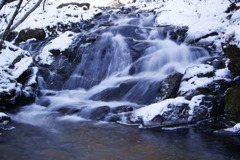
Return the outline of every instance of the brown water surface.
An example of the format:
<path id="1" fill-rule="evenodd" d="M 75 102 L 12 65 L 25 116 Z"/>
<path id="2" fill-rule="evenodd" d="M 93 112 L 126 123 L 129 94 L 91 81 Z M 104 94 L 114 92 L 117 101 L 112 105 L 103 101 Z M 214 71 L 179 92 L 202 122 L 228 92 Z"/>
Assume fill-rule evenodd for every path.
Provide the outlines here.
<path id="1" fill-rule="evenodd" d="M 15 129 L 8 131 L 4 131 L 0 139 L 0 159 L 3 160 L 186 160 L 213 160 L 240 159 L 240 138 L 232 136 L 199 133 L 193 128 L 186 128 L 175 130 L 166 131 L 158 129 L 154 129 L 149 130 L 112 123 L 102 123 L 89 121 L 87 122 L 68 122 L 56 122 L 50 126 L 46 127 L 38 127 L 20 123 L 14 122 Z"/>

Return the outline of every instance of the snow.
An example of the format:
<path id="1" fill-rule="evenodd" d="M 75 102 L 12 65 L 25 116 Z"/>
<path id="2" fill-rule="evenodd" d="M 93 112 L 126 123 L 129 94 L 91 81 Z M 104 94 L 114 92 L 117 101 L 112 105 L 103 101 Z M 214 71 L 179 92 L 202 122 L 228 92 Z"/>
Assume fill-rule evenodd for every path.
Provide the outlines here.
<path id="1" fill-rule="evenodd" d="M 178 97 L 170 99 L 169 99 L 156 103 L 140 108 L 134 111 L 132 117 L 134 117 L 133 119 L 137 120 L 139 116 L 140 117 L 141 117 L 143 121 L 144 122 L 148 122 L 152 120 L 155 116 L 160 115 L 169 110 L 171 109 L 167 107 L 170 105 L 174 105 L 174 106 L 182 104 L 188 104 L 190 108 L 189 113 L 190 117 L 189 118 L 190 121 L 193 114 L 194 108 L 199 105 L 202 99 L 203 95 L 199 95 L 194 97 L 189 101 L 183 97 Z"/>
<path id="2" fill-rule="evenodd" d="M 20 91 L 22 85 L 21 84 L 16 82 L 16 80 L 23 72 L 27 70 L 30 65 L 31 65 L 33 61 L 28 52 L 21 49 L 15 46 L 8 42 L 5 42 L 6 48 L 1 50 L 0 59 L 0 93 L 6 92 L 10 92 L 12 90 Z"/>
<path id="3" fill-rule="evenodd" d="M 134 5 L 140 8 L 138 10 L 154 11 L 157 16 L 155 23 L 156 26 L 164 26 L 168 25 L 181 26 L 187 26 L 188 28 L 186 42 L 194 40 L 216 31 L 218 35 L 203 39 L 199 42 L 214 42 L 217 48 L 221 48 L 221 43 L 228 40 L 234 35 L 234 40 L 229 43 L 237 44 L 240 48 L 240 9 L 234 12 L 229 13 L 225 13 L 230 4 L 230 2 L 226 0 L 171 0 L 151 2 L 147 3 L 138 1 L 137 3 L 129 4 L 132 0 L 120 0 L 121 3 L 127 6 Z M 50 0 L 45 4 L 46 11 L 43 11 L 42 6 L 38 7 L 15 31 L 19 31 L 28 28 L 32 29 L 39 28 L 44 28 L 47 33 L 47 26 L 51 27 L 59 25 L 59 23 L 64 24 L 78 23 L 82 20 L 89 21 L 96 15 L 102 12 L 102 10 L 94 7 L 99 6 L 110 6 L 114 5 L 113 0 L 84 0 L 66 0 L 64 1 Z M 6 42 L 6 49 L 1 50 L 0 59 L 0 93 L 5 92 L 9 92 L 15 89 L 19 92 L 22 87 L 22 85 L 16 82 L 16 79 L 32 65 L 33 61 L 28 52 L 24 51 L 10 43 Z M 188 68 L 183 76 L 183 80 L 180 86 L 179 92 L 185 92 L 190 90 L 194 90 L 201 87 L 205 87 L 216 80 L 225 79 L 229 75 L 229 71 L 227 68 L 216 70 L 211 66 L 203 64 Z M 190 108 L 189 113 L 190 114 L 189 121 L 196 105 L 199 105 L 203 96 L 204 95 L 198 95 L 189 100 L 185 99 L 184 97 L 180 97 L 169 99 L 140 108 L 132 112 L 134 118 L 142 117 L 143 121 L 146 122 L 151 121 L 156 115 L 160 115 L 169 110 L 169 104 L 177 105 L 180 104 L 188 104 Z M 50 51 L 54 49 L 63 52 L 72 44 L 78 34 L 69 31 L 62 33 L 58 31 L 58 37 L 49 42 L 35 58 L 40 64 L 51 65 L 53 61 L 53 55 Z M 76 2 L 89 2 L 91 5 L 90 9 L 86 11 L 81 7 L 71 5 L 57 9 L 58 6 L 63 3 Z M 13 14 L 12 8 L 14 8 L 18 1 L 7 4 L 0 12 L 0 16 L 8 15 L 8 19 L 12 13 Z M 58 119 L 61 120 L 66 120 L 79 121 L 84 120 L 80 117 L 68 116 L 65 116 Z M 30 85 L 36 83 L 36 75 L 38 71 L 38 67 L 33 67 L 34 75 L 27 84 Z M 11 70 L 9 67 L 19 55 L 25 57 L 15 64 Z M 233 132 L 240 129 L 240 124 L 238 124 L 232 128 L 226 129 Z M 31 0 L 25 9 L 29 9 L 37 0 Z M 6 22 L 1 20 L 0 23 L 2 29 L 6 26 Z M 24 10 L 17 16 L 16 20 L 17 22 L 24 13 Z M 215 74 L 212 77 L 202 76 L 213 73 Z M 6 114 L 0 112 L 0 117 Z M 230 19 L 226 18 L 232 14 Z M 34 114 L 29 114 L 29 116 L 34 116 Z M 1 34 L 4 31 L 0 29 Z"/>
<path id="4" fill-rule="evenodd" d="M 195 76 L 196 77 L 194 77 L 187 81 L 183 81 L 180 86 L 179 91 L 183 93 L 190 90 L 194 90 L 201 87 L 205 87 L 209 84 L 213 82 L 213 78 L 209 78 L 205 77 L 199 78 Z"/>
<path id="5" fill-rule="evenodd" d="M 219 35 L 202 39 L 201 42 L 208 41 L 214 42 L 218 49 L 221 49 L 221 42 L 226 42 L 229 38 L 229 36 L 234 35 L 235 37 L 234 43 L 240 46 L 240 30 L 238 29 L 240 24 L 240 10 L 229 13 L 224 13 L 230 5 L 230 2 L 226 0 L 213 0 L 209 1 L 203 0 L 165 0 L 165 2 L 159 0 L 148 2 L 139 0 L 135 3 L 132 3 L 132 0 L 119 0 L 118 2 L 113 0 L 64 0 L 50 0 L 46 2 L 45 11 L 42 10 L 42 5 L 35 10 L 16 30 L 17 31 L 28 28 L 32 29 L 37 28 L 43 28 L 46 30 L 47 26 L 51 27 L 56 26 L 60 23 L 65 24 L 77 23 L 83 20 L 90 20 L 102 10 L 94 7 L 109 6 L 114 6 L 114 4 L 119 2 L 123 5 L 128 6 L 135 6 L 139 8 L 139 10 L 154 11 L 157 16 L 156 21 L 156 26 L 174 25 L 177 26 L 186 26 L 189 28 L 187 35 L 186 42 L 196 39 L 213 32 L 217 32 Z M 75 5 L 71 5 L 57 9 L 58 6 L 63 3 L 69 3 L 71 2 L 76 2 L 81 3 L 85 2 L 90 3 L 90 9 L 86 11 L 82 8 Z M 13 14 L 10 8 L 14 8 L 18 1 L 7 4 L 0 12 L 0 15 L 9 15 Z M 26 7 L 26 10 L 32 6 L 36 0 L 32 0 Z M 16 21 L 25 13 L 24 10 L 17 16 Z M 0 21 L 0 25 L 4 27 L 6 25 L 5 21 Z M 233 15 L 230 19 L 226 17 Z M 238 7 L 239 3 L 237 3 Z"/>
<path id="6" fill-rule="evenodd" d="M 8 117 L 8 115 L 2 112 L 0 112 L 0 118 L 4 117 Z"/>
<path id="7" fill-rule="evenodd" d="M 59 50 L 61 52 L 65 51 L 73 42 L 77 34 L 73 32 L 69 31 L 67 31 L 58 37 L 49 42 L 49 44 L 45 46 L 40 54 L 35 57 L 35 58 L 40 64 L 44 64 L 49 65 L 53 62 L 53 55 L 50 51 L 54 49 L 55 50 Z"/>
<path id="8" fill-rule="evenodd" d="M 15 70 L 12 72 L 13 78 L 17 79 L 22 73 L 28 69 L 28 68 L 32 63 L 33 62 L 32 57 L 26 57 L 24 58 L 19 62 L 15 64 Z"/>
<path id="9" fill-rule="evenodd" d="M 50 50 L 51 49 L 59 49 L 61 52 L 68 48 L 72 43 L 74 39 L 74 38 L 77 34 L 73 32 L 69 31 L 67 31 L 60 36 L 51 41 L 49 45 L 46 46 L 46 48 Z"/>
<path id="10" fill-rule="evenodd" d="M 240 131 L 240 123 L 237 123 L 234 127 L 225 129 L 223 130 L 229 132 L 236 133 Z"/>
<path id="11" fill-rule="evenodd" d="M 224 69 L 220 69 L 216 70 L 215 74 L 215 78 L 214 76 L 215 80 L 225 79 L 226 81 L 230 81 L 231 79 L 227 77 L 231 77 L 229 76 L 231 75 L 229 69 L 227 68 L 222 68 Z"/>
<path id="12" fill-rule="evenodd" d="M 157 16 L 156 22 L 156 26 L 164 26 L 168 25 L 181 26 L 187 26 L 189 29 L 187 35 L 186 42 L 194 40 L 216 31 L 219 35 L 212 37 L 207 38 L 201 41 L 207 41 L 214 42 L 217 48 L 221 48 L 221 42 L 226 42 L 229 35 L 234 35 L 235 39 L 234 43 L 240 46 L 240 30 L 238 29 L 240 24 L 239 18 L 240 16 L 240 9 L 232 13 L 224 13 L 230 5 L 230 2 L 226 0 L 213 0 L 209 1 L 203 0 L 168 0 L 165 2 L 159 1 L 145 4 L 139 3 L 138 6 L 142 9 L 140 10 L 145 10 L 149 11 L 153 10 L 156 12 Z M 233 14 L 230 20 L 227 19 L 227 15 Z M 239 6 L 239 2 L 237 5 Z"/>
<path id="13" fill-rule="evenodd" d="M 210 77 L 211 73 L 214 73 L 214 67 L 206 64 L 201 64 L 199 65 L 187 68 L 182 79 L 182 81 L 180 85 L 179 92 L 182 93 L 186 92 L 190 90 L 194 90 L 201 87 L 206 87 L 206 86 L 214 81 L 214 77 Z M 222 73 L 218 72 L 217 71 L 217 75 L 219 76 L 219 79 L 221 79 L 220 74 Z"/>
<path id="14" fill-rule="evenodd" d="M 14 31 L 19 31 L 23 29 L 30 28 L 28 29 L 42 28 L 46 29 L 47 26 L 51 27 L 56 25 L 57 27 L 58 23 L 65 24 L 77 23 L 81 21 L 82 19 L 85 20 L 91 20 L 94 16 L 95 15 L 102 11 L 101 10 L 96 8 L 90 8 L 90 10 L 86 11 L 82 7 L 78 7 L 75 5 L 71 5 L 57 9 L 58 6 L 64 2 L 57 1 L 53 2 L 47 2 L 45 6 L 45 11 L 43 11 L 43 8 L 41 4 L 23 23 Z M 9 15 L 13 14 L 12 9 L 17 5 L 18 1 L 7 4 L 0 12 L 0 15 Z M 32 7 L 37 0 L 32 0 L 26 5 L 25 9 L 20 12 L 16 18 L 14 22 L 17 22 L 25 13 L 28 10 Z M 5 21 L 0 21 L 0 25 L 4 27 L 2 27 L 3 29 L 6 25 Z M 24 1 L 23 5 L 28 2 Z M 11 16 L 7 16 L 8 19 Z M 1 32 L 4 30 L 0 30 Z"/>
<path id="15" fill-rule="evenodd" d="M 201 64 L 199 65 L 187 68 L 182 79 L 185 80 L 191 78 L 195 76 L 202 75 L 204 75 L 214 72 L 214 67 L 210 65 L 205 64 Z"/>

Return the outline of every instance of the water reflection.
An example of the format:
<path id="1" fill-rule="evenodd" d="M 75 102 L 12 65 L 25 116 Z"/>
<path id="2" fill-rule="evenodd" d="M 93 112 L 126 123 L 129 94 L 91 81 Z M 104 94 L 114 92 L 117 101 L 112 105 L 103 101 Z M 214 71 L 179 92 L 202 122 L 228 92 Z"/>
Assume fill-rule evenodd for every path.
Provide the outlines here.
<path id="1" fill-rule="evenodd" d="M 14 122 L 16 129 L 4 133 L 0 138 L 0 159 L 11 159 L 24 160 L 28 159 L 41 160 L 90 160 L 94 159 L 103 160 L 143 160 L 188 159 L 186 160 L 193 159 L 197 160 L 216 159 L 220 160 L 231 159 L 239 159 L 240 141 L 238 137 L 231 137 L 211 134 L 199 133 L 193 128 L 186 128 L 175 130 L 167 130 L 153 129 L 149 130 L 109 123 L 99 123 L 90 121 L 86 122 L 72 122 L 62 121 L 51 125 L 49 128 L 41 128 L 25 124 L 15 123 Z"/>

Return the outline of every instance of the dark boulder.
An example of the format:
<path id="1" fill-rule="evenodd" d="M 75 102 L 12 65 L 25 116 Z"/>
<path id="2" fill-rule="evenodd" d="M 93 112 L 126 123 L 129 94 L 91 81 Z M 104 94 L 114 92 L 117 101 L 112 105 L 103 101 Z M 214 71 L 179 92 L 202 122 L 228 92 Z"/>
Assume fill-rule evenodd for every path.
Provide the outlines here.
<path id="1" fill-rule="evenodd" d="M 106 116 L 107 116 L 110 111 L 110 107 L 106 106 L 100 106 L 102 107 L 98 107 L 92 110 L 89 116 L 90 119 L 95 120 L 104 120 Z"/>
<path id="2" fill-rule="evenodd" d="M 124 105 L 125 106 L 119 106 L 112 109 L 112 113 L 116 114 L 124 112 L 128 112 L 133 111 L 133 107 Z"/>
<path id="3" fill-rule="evenodd" d="M 127 101 L 133 102 L 142 105 L 148 105 L 153 103 L 156 102 L 161 95 L 160 96 L 160 92 L 159 92 L 162 85 L 162 81 L 161 80 L 157 81 L 145 80 L 140 80 L 136 85 L 132 87 L 129 91 L 124 97 L 122 100 Z"/>
<path id="4" fill-rule="evenodd" d="M 162 85 L 160 91 L 159 91 L 161 96 L 160 99 L 160 100 L 164 100 L 168 98 L 174 98 L 178 95 L 177 94 L 180 84 L 181 80 L 183 76 L 184 75 L 178 72 L 173 72 L 175 73 L 170 74 L 167 78 L 163 80 Z"/>
<path id="5" fill-rule="evenodd" d="M 46 34 L 44 30 L 42 29 L 23 29 L 25 30 L 21 30 L 19 34 L 18 35 L 18 36 L 15 41 L 18 45 L 19 43 L 27 41 L 29 39 L 36 38 L 34 39 L 40 40 L 44 39 L 46 36 Z"/>
<path id="6" fill-rule="evenodd" d="M 117 122 L 121 120 L 121 116 L 119 115 L 114 114 L 112 115 L 111 115 L 105 119 L 109 122 Z"/>
<path id="7" fill-rule="evenodd" d="M 224 52 L 226 56 L 226 57 L 230 59 L 230 61 L 228 65 L 229 70 L 235 75 L 240 75 L 240 48 L 237 47 L 239 46 L 228 44 L 222 44 L 222 47 Z"/>
<path id="8" fill-rule="evenodd" d="M 234 86 L 236 87 L 232 87 L 227 90 L 225 98 L 225 105 L 227 114 L 231 117 L 230 118 L 234 120 L 239 122 L 240 120 L 240 103 L 239 99 L 240 95 L 240 86 Z"/>

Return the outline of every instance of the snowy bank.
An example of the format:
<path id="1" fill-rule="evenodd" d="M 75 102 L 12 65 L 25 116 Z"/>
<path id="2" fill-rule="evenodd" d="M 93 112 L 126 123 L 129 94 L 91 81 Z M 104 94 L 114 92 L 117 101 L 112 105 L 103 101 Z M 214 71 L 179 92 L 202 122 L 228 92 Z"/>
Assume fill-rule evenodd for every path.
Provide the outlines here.
<path id="1" fill-rule="evenodd" d="M 65 2 L 58 1 L 54 2 L 50 2 L 48 1 L 45 6 L 45 10 L 43 10 L 43 6 L 42 5 L 40 6 L 31 14 L 27 18 L 23 23 L 14 30 L 18 32 L 24 29 L 29 29 L 42 28 L 46 30 L 48 32 L 47 27 L 50 29 L 57 26 L 61 24 L 64 25 L 70 25 L 73 23 L 78 23 L 82 20 L 91 20 L 95 15 L 100 13 L 102 11 L 99 9 L 95 8 L 91 8 L 87 11 L 84 6 L 80 7 L 75 5 L 69 5 L 59 8 L 60 5 Z M 12 15 L 13 14 L 12 9 L 17 5 L 18 1 L 15 1 L 4 6 L 0 13 L 0 16 L 8 15 Z M 16 22 L 33 6 L 36 1 L 37 0 L 34 0 L 30 1 L 24 1 L 23 7 L 25 5 L 27 6 L 19 13 L 14 22 Z M 4 27 L 8 24 L 4 21 L 0 21 L 2 28 L 0 32 L 3 32 Z M 7 20 L 9 20 L 11 16 L 6 16 Z"/>
<path id="2" fill-rule="evenodd" d="M 27 92 L 32 89 L 33 86 L 37 83 L 36 80 L 37 69 L 32 67 L 33 61 L 33 60 L 29 53 L 11 44 L 12 43 L 5 42 L 5 46 L 0 52 L 0 65 L 1 63 L 0 70 L 0 106 L 8 105 L 17 103 L 16 100 L 19 96 L 23 96 L 25 92 L 28 94 Z M 31 78 L 34 77 L 36 78 Z"/>
<path id="3" fill-rule="evenodd" d="M 194 0 L 190 1 L 182 0 L 164 0 L 166 1 L 159 0 L 151 2 L 143 0 L 139 0 L 134 2 L 130 0 L 121 0 L 117 1 L 111 0 L 105 0 L 101 1 L 97 0 L 70 0 L 66 1 L 58 0 L 48 0 L 45 6 L 45 12 L 43 9 L 42 5 L 35 10 L 15 31 L 19 32 L 19 31 L 27 28 L 31 29 L 40 28 L 44 28 L 48 32 L 53 28 L 60 25 L 69 25 L 73 23 L 78 23 L 82 20 L 87 21 L 93 20 L 94 16 L 102 12 L 102 10 L 94 7 L 99 7 L 114 6 L 114 3 L 119 3 L 123 6 L 127 7 L 132 6 L 137 7 L 139 11 L 156 12 L 155 26 L 166 26 L 170 25 L 177 26 L 186 26 L 189 28 L 187 34 L 186 43 L 213 43 L 217 47 L 217 51 L 222 52 L 221 43 L 224 42 L 233 43 L 240 46 L 240 32 L 239 27 L 240 23 L 239 19 L 240 15 L 240 3 L 238 2 L 235 9 L 230 10 L 231 3 L 226 0 L 214 0 L 208 1 Z M 7 4 L 1 11 L 0 14 L 2 16 L 12 14 L 12 8 L 14 8 L 18 1 Z M 80 7 L 71 3 L 86 3 L 90 4 L 90 8 L 86 11 L 86 7 Z M 28 2 L 25 9 L 28 10 L 33 5 L 36 0 Z M 18 21 L 25 12 L 22 10 L 15 20 Z M 5 21 L 0 21 L 2 27 L 6 26 Z M 64 3 L 70 4 L 60 8 L 59 6 Z"/>
<path id="4" fill-rule="evenodd" d="M 197 42 L 202 43 L 206 42 L 210 43 L 213 42 L 216 46 L 219 52 L 221 50 L 221 43 L 226 41 L 231 43 L 236 44 L 240 47 L 240 31 L 239 29 L 240 23 L 239 19 L 240 15 L 240 8 L 239 10 L 240 2 L 236 3 L 236 9 L 228 11 L 231 5 L 230 1 L 222 0 L 214 0 L 208 1 L 202 0 L 190 0 L 192 1 L 184 0 L 166 0 L 165 2 L 161 1 L 143 4 L 144 3 L 138 3 L 139 10 L 153 11 L 156 12 L 157 17 L 156 20 L 156 26 L 166 26 L 170 25 L 179 26 L 187 26 L 189 29 L 187 35 L 186 42 L 192 42 L 196 43 Z"/>

